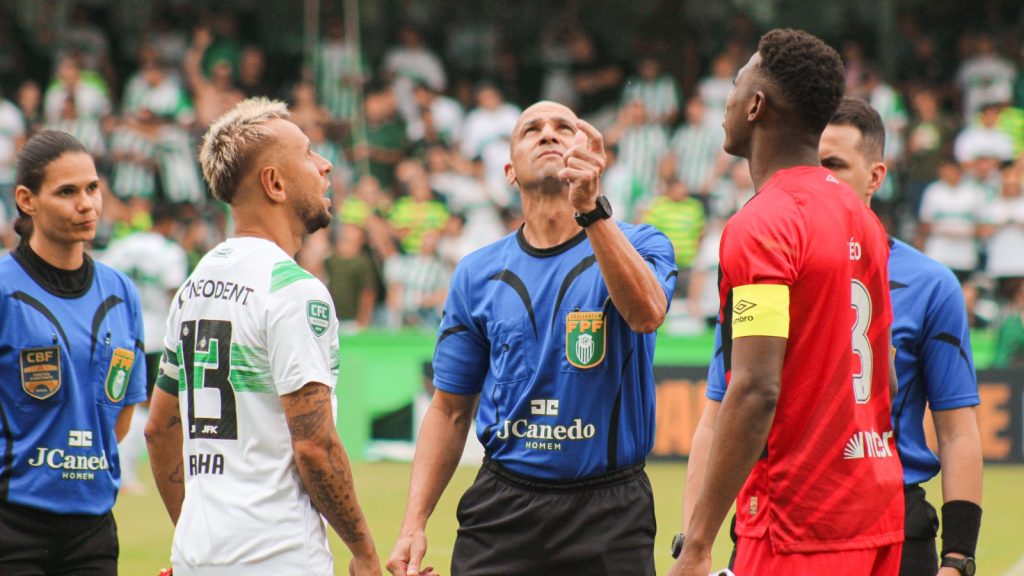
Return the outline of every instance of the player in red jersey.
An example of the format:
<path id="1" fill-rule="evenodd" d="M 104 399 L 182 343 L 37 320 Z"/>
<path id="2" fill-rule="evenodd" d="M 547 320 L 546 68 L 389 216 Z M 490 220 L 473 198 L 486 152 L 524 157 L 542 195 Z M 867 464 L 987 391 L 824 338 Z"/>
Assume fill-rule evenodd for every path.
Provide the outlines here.
<path id="1" fill-rule="evenodd" d="M 842 99 L 844 70 L 837 53 L 818 39 L 802 31 L 773 30 L 761 38 L 758 50 L 738 73 L 725 118 L 725 151 L 748 159 L 758 194 L 728 222 L 721 241 L 720 316 L 729 385 L 718 416 L 704 482 L 673 574 L 706 575 L 711 569 L 711 545 L 734 498 L 737 503 L 737 555 L 734 571 L 739 575 L 764 574 L 896 575 L 903 535 L 902 478 L 890 422 L 889 326 L 892 320 L 887 277 L 888 244 L 880 223 L 847 186 L 818 164 L 818 145 L 821 133 Z"/>

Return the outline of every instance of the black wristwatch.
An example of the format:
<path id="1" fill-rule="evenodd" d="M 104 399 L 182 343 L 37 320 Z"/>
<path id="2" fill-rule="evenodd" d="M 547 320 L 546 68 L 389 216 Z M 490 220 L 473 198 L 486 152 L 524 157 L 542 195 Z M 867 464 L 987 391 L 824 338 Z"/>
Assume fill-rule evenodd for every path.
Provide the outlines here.
<path id="1" fill-rule="evenodd" d="M 685 539 L 685 533 L 678 533 L 673 536 L 671 543 L 671 554 L 674 559 L 678 559 L 680 555 L 684 545 Z"/>
<path id="2" fill-rule="evenodd" d="M 976 572 L 976 565 L 973 557 L 958 558 L 946 556 L 942 558 L 941 567 L 950 567 L 955 569 L 963 576 L 974 576 Z"/>
<path id="3" fill-rule="evenodd" d="M 585 214 L 575 213 L 574 217 L 576 221 L 581 227 L 585 228 L 600 220 L 612 217 L 612 208 L 606 196 L 601 195 L 596 198 L 596 208 L 592 211 Z"/>

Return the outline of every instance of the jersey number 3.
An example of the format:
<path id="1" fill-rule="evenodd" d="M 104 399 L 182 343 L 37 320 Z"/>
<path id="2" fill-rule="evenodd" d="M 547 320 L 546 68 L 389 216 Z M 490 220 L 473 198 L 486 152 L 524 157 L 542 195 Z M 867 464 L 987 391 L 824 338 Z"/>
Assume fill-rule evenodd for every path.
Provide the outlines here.
<path id="1" fill-rule="evenodd" d="M 194 320 L 181 322 L 180 337 L 187 393 L 189 438 L 237 440 L 237 421 L 235 395 L 229 379 L 232 326 L 230 322 L 221 320 Z"/>
<path id="2" fill-rule="evenodd" d="M 851 286 L 851 305 L 856 317 L 852 329 L 852 346 L 855 359 L 853 378 L 853 385 L 854 397 L 857 404 L 865 404 L 870 400 L 873 374 L 873 353 L 867 333 L 871 322 L 872 314 L 872 306 L 870 294 L 865 286 L 857 280 L 853 280 Z"/>

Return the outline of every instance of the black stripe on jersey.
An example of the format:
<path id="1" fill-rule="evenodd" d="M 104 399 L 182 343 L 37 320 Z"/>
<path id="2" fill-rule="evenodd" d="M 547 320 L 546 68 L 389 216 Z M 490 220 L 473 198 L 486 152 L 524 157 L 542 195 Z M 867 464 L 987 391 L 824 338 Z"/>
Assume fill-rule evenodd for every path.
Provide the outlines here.
<path id="1" fill-rule="evenodd" d="M 515 291 L 522 301 L 527 310 L 535 336 L 537 336 L 537 330 L 534 310 L 532 305 L 532 301 L 528 291 L 523 281 L 513 272 L 507 269 L 503 269 L 490 278 L 490 280 L 501 281 L 509 285 Z"/>
<path id="2" fill-rule="evenodd" d="M 467 327 L 463 325 L 457 325 L 450 327 L 443 331 L 437 341 L 438 346 L 443 340 L 452 335 L 462 332 L 468 331 Z"/>
<path id="3" fill-rule="evenodd" d="M 7 417 L 2 404 L 0 404 L 0 421 L 3 425 L 5 446 L 3 454 L 3 464 L 0 470 L 0 501 L 6 501 L 8 498 L 9 487 L 13 466 L 13 447 L 14 441 Z"/>
<path id="4" fill-rule="evenodd" d="M 889 280 L 889 287 L 890 291 L 906 288 L 909 285 L 893 280 Z"/>
<path id="5" fill-rule="evenodd" d="M 584 258 L 571 269 L 562 281 L 553 310 L 552 323 L 553 328 L 558 319 L 560 306 L 566 293 L 574 280 L 582 274 L 596 262 L 596 256 L 591 255 Z"/>
<path id="6" fill-rule="evenodd" d="M 666 282 L 673 277 L 677 277 L 678 275 L 678 271 L 676 270 L 671 270 L 666 276 L 664 280 Z"/>
<path id="7" fill-rule="evenodd" d="M 12 294 L 12 298 L 23 302 L 27 304 L 38 311 L 52 323 L 57 330 L 65 344 L 66 348 L 70 354 L 70 345 L 66 333 L 57 319 L 49 309 L 42 303 L 33 297 L 22 291 L 17 291 Z"/>
<path id="8" fill-rule="evenodd" d="M 961 340 L 958 337 L 948 333 L 941 333 L 933 337 L 933 339 L 950 344 L 957 347 L 960 355 L 964 360 L 964 361 L 969 363 L 968 357 L 963 349 Z"/>
<path id="9" fill-rule="evenodd" d="M 617 469 L 617 445 L 622 396 L 623 392 L 622 382 L 626 380 L 623 373 L 619 386 L 613 405 L 611 412 L 608 430 L 607 459 L 607 470 L 610 471 Z M 632 347 L 624 359 L 623 368 L 623 372 L 630 366 L 630 361 L 633 354 Z"/>
<path id="10" fill-rule="evenodd" d="M 141 351 L 144 355 L 146 354 L 145 345 L 142 341 L 137 339 L 136 341 L 135 339 L 135 345 L 137 349 Z"/>
<path id="11" fill-rule="evenodd" d="M 91 340 L 93 349 L 97 342 L 97 334 L 100 326 L 107 313 L 115 306 L 125 301 L 116 295 L 111 295 L 99 305 L 94 314 L 92 322 L 91 335 Z"/>

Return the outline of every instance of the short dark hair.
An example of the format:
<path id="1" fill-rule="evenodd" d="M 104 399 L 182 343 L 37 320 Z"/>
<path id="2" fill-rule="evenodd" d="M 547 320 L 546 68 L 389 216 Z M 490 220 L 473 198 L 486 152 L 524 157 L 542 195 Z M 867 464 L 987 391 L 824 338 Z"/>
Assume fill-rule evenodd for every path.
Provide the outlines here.
<path id="1" fill-rule="evenodd" d="M 818 38 L 802 30 L 784 29 L 773 29 L 761 37 L 758 48 L 761 58 L 760 69 L 765 76 L 778 87 L 783 98 L 809 131 L 822 133 L 839 104 L 845 88 L 845 68 L 837 52 Z"/>
<path id="2" fill-rule="evenodd" d="M 879 113 L 868 103 L 862 99 L 850 97 L 844 97 L 841 101 L 837 110 L 829 122 L 829 125 L 850 126 L 858 130 L 861 136 L 859 146 L 865 154 L 872 156 L 878 160 L 884 159 L 885 128 Z"/>
<path id="3" fill-rule="evenodd" d="M 47 129 L 39 132 L 30 138 L 18 153 L 16 164 L 16 176 L 15 185 L 26 187 L 33 195 L 38 195 L 50 164 L 67 153 L 89 153 L 85 146 L 71 134 L 57 130 Z M 33 228 L 31 217 L 23 212 L 14 200 L 18 213 L 18 217 L 13 227 L 25 243 L 31 235 Z"/>

